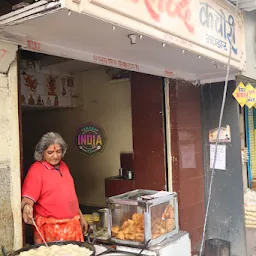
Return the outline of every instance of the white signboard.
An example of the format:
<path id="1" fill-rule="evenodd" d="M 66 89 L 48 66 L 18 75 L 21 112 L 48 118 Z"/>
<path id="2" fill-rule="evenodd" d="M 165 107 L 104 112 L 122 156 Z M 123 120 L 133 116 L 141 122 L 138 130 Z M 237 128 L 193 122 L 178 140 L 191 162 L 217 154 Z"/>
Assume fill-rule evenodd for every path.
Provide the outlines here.
<path id="1" fill-rule="evenodd" d="M 234 16 L 236 12 L 235 7 L 229 4 L 226 1 L 214 0 L 143 0 L 90 0 L 91 3 L 105 8 L 114 12 L 136 20 L 165 32 L 166 41 L 172 41 L 170 37 L 173 35 L 184 40 L 184 44 L 187 44 L 187 41 L 229 57 L 229 52 L 230 46 L 232 51 L 232 59 L 237 60 L 241 60 L 244 49 L 244 23 L 242 13 L 238 11 L 236 17 Z M 234 31 L 232 36 L 233 29 Z"/>
<path id="2" fill-rule="evenodd" d="M 217 148 L 217 154 L 216 158 L 215 167 L 214 169 L 221 170 L 226 170 L 226 145 L 218 145 Z M 216 146 L 215 144 L 211 144 L 210 147 L 210 167 L 212 170 L 214 161 L 215 156 L 215 152 Z"/>

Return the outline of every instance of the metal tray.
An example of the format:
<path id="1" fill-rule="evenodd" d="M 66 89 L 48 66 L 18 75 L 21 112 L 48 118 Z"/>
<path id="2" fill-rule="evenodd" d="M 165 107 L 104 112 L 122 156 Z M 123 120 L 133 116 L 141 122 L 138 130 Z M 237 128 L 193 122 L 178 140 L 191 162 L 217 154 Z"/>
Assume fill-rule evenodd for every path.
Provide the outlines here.
<path id="1" fill-rule="evenodd" d="M 69 241 L 58 241 L 54 242 L 46 243 L 50 246 L 55 245 L 61 246 L 62 245 L 72 244 L 87 248 L 92 251 L 92 252 L 91 256 L 95 256 L 95 248 L 94 246 L 89 244 L 85 242 Z M 8 255 L 9 256 L 17 256 L 22 252 L 29 251 L 31 249 L 35 249 L 40 247 L 41 246 L 46 246 L 43 244 L 35 244 L 37 245 L 32 245 L 25 248 L 20 249 L 9 254 Z M 5 250 L 3 246 L 2 248 L 2 254 L 3 256 L 7 256 L 7 254 L 6 255 Z"/>

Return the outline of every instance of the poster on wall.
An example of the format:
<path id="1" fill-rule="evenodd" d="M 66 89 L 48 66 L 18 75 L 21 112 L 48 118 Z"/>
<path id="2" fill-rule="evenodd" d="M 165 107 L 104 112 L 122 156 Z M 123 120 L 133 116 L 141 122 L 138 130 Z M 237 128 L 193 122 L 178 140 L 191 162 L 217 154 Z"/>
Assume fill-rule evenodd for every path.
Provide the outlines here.
<path id="1" fill-rule="evenodd" d="M 29 94 L 36 94 L 37 89 L 38 85 L 38 78 L 36 77 L 36 73 L 29 73 L 25 71 L 22 71 L 21 74 L 21 87 L 22 85 L 21 93 L 25 95 L 26 97 Z"/>
<path id="2" fill-rule="evenodd" d="M 21 105 L 30 105 L 38 107 L 40 106 L 53 107 L 72 107 L 72 99 L 71 94 L 75 89 L 75 79 L 69 75 L 58 74 L 54 73 L 53 74 L 46 70 L 42 70 L 40 67 L 40 62 L 37 62 L 29 60 L 21 60 L 20 69 L 21 99 Z"/>
<path id="3" fill-rule="evenodd" d="M 70 77 L 67 77 L 67 87 L 70 89 L 74 89 L 75 85 L 74 84 L 74 78 Z"/>
<path id="4" fill-rule="evenodd" d="M 60 77 L 60 93 L 62 97 L 64 97 L 68 95 L 67 84 L 67 77 Z"/>
<path id="5" fill-rule="evenodd" d="M 22 71 L 26 71 L 28 73 L 35 73 L 40 72 L 40 63 L 39 61 L 35 61 L 27 59 L 27 60 L 24 59 L 20 61 L 20 70 Z"/>
<path id="6" fill-rule="evenodd" d="M 221 127 L 219 137 L 219 142 L 226 143 L 230 143 L 231 141 L 231 130 L 229 125 L 225 126 L 227 127 Z M 217 141 L 218 129 L 219 128 L 214 128 L 209 131 L 209 142 L 211 143 L 215 143 Z"/>
<path id="7" fill-rule="evenodd" d="M 107 142 L 107 138 L 104 129 L 100 126 L 96 124 L 92 123 L 87 123 L 77 128 L 73 138 L 74 145 L 76 149 L 79 153 L 84 155 L 88 157 L 91 157 L 99 154 L 103 152 L 105 148 Z"/>
<path id="8" fill-rule="evenodd" d="M 43 75 L 45 76 L 45 87 L 47 92 L 46 95 L 51 96 L 57 96 L 57 76 L 55 76 L 51 74 L 47 74 Z"/>
<path id="9" fill-rule="evenodd" d="M 67 82 L 68 80 L 66 76 L 62 76 L 58 78 L 59 87 L 59 93 L 60 97 L 59 102 L 59 106 L 63 107 L 67 107 L 72 105 L 71 100 L 71 93 L 67 85 Z"/>
<path id="10" fill-rule="evenodd" d="M 39 83 L 38 82 L 38 78 L 36 77 L 36 73 L 29 73 L 25 71 L 22 71 L 20 75 L 21 83 L 21 104 L 24 104 L 35 105 L 35 101 L 34 99 L 37 92 Z"/>

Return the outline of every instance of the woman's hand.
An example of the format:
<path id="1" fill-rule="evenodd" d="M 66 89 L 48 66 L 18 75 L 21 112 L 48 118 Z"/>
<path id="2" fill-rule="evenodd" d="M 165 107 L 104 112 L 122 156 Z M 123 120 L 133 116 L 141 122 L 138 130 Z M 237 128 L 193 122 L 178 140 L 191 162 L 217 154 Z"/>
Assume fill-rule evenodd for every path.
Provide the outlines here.
<path id="1" fill-rule="evenodd" d="M 33 224 L 33 220 L 32 222 L 33 216 L 33 207 L 30 205 L 29 204 L 25 204 L 23 210 L 23 219 L 26 224 L 34 225 Z"/>
<path id="2" fill-rule="evenodd" d="M 83 235 L 86 235 L 88 230 L 88 224 L 84 217 L 82 216 L 80 216 L 80 223 Z"/>

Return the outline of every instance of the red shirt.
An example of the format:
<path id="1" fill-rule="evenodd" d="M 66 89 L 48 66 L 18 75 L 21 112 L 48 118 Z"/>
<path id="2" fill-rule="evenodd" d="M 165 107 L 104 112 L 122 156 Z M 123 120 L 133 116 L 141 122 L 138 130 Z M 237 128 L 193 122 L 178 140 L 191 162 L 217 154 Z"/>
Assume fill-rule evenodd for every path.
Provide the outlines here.
<path id="1" fill-rule="evenodd" d="M 62 161 L 60 163 L 59 170 L 55 169 L 53 166 L 46 162 L 35 162 L 30 168 L 24 182 L 22 189 L 22 197 L 26 197 L 33 200 L 35 202 L 34 207 L 34 211 L 38 214 L 44 217 L 53 217 L 59 219 L 71 219 L 79 213 L 79 205 L 76 193 L 73 179 L 70 173 L 67 165 Z"/>

